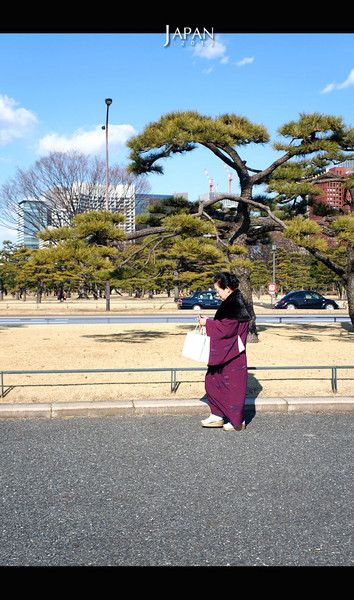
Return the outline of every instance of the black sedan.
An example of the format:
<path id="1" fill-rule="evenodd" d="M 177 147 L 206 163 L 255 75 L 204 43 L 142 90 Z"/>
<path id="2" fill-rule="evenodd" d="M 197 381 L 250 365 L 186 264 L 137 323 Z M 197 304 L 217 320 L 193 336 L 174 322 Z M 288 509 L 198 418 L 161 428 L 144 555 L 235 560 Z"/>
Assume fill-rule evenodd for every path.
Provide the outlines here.
<path id="1" fill-rule="evenodd" d="M 201 291 L 195 292 L 192 296 L 180 298 L 177 304 L 178 309 L 193 309 L 197 310 L 204 309 L 216 309 L 220 306 L 221 302 L 216 293 L 212 291 Z"/>
<path id="2" fill-rule="evenodd" d="M 273 308 L 280 309 L 329 309 L 327 310 L 335 309 L 339 309 L 338 304 L 333 300 L 324 298 L 323 296 L 316 292 L 304 290 L 292 292 L 286 295 L 275 304 Z"/>

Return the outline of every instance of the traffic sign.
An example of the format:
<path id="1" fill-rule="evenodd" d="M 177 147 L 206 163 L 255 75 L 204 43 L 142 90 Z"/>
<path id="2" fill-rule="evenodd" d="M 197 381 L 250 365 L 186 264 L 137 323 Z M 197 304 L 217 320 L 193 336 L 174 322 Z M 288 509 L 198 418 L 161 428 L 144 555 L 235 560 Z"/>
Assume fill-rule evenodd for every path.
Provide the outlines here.
<path id="1" fill-rule="evenodd" d="M 276 285 L 275 283 L 272 283 L 268 284 L 268 292 L 271 293 L 275 293 L 276 291 Z"/>

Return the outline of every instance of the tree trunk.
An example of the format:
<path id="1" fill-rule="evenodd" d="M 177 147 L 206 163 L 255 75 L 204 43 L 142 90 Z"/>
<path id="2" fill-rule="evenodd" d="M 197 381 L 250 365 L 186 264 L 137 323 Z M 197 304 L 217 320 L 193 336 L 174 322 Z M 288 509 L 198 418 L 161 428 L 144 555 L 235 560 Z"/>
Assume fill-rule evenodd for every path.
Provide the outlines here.
<path id="1" fill-rule="evenodd" d="M 250 279 L 251 270 L 247 263 L 247 258 L 244 262 L 237 254 L 234 255 L 230 254 L 230 260 L 238 264 L 236 265 L 232 269 L 239 280 L 239 287 L 245 301 L 248 310 L 251 316 L 249 331 L 247 339 L 248 343 L 255 343 L 259 342 L 256 327 L 256 317 L 253 304 L 251 280 Z M 230 241 L 247 248 L 247 233 L 250 227 L 250 219 L 248 206 L 240 203 L 238 208 L 236 220 L 238 225 L 236 229 L 233 237 Z M 249 195 L 251 195 L 251 191 L 249 191 Z"/>
<path id="2" fill-rule="evenodd" d="M 348 271 L 347 284 L 346 288 L 348 301 L 348 308 L 349 316 L 351 320 L 353 332 L 354 330 L 354 247 L 348 243 L 347 251 L 348 261 Z"/>
<path id="3" fill-rule="evenodd" d="M 174 294 L 174 298 L 176 302 L 177 301 L 179 297 L 179 274 L 178 270 L 175 270 L 173 273 Z"/>
<path id="4" fill-rule="evenodd" d="M 37 290 L 37 296 L 36 300 L 37 304 L 41 303 L 42 296 L 43 290 L 43 283 L 41 279 L 38 283 Z"/>
<path id="5" fill-rule="evenodd" d="M 252 293 L 252 289 L 250 279 L 250 269 L 247 267 L 243 267 L 238 269 L 236 274 L 240 282 L 240 290 L 243 296 L 248 310 L 251 316 L 248 338 L 247 339 L 248 343 L 258 343 L 258 335 L 256 327 L 256 317 L 253 304 Z"/>

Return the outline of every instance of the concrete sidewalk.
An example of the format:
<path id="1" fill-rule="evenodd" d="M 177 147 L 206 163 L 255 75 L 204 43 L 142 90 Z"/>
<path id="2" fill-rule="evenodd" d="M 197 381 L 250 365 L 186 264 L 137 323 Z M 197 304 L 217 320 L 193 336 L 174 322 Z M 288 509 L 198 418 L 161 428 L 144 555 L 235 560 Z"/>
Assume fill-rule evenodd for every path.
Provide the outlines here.
<path id="1" fill-rule="evenodd" d="M 206 399 L 159 399 L 108 401 L 32 403 L 28 404 L 0 404 L 0 419 L 11 418 L 51 418 L 79 416 L 84 417 L 125 416 L 142 416 L 151 414 L 158 415 L 198 415 L 202 417 L 209 415 L 209 409 Z M 259 413 L 330 412 L 351 412 L 354 408 L 354 396 L 332 396 L 328 397 L 279 397 L 269 398 L 265 397 L 253 398 L 246 398 L 245 409 L 246 413 L 254 414 Z"/>

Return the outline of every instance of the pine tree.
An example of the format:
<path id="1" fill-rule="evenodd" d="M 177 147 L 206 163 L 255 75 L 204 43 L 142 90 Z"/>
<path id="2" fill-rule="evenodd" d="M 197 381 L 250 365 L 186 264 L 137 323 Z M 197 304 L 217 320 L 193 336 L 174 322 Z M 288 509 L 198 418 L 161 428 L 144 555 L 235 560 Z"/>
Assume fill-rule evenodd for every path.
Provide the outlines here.
<path id="1" fill-rule="evenodd" d="M 51 255 L 55 261 L 62 265 L 72 262 L 71 274 L 80 284 L 79 297 L 86 297 L 89 290 L 98 287 L 103 289 L 107 280 L 115 273 L 117 259 L 120 254 L 119 243 L 125 239 L 124 231 L 118 226 L 124 221 L 124 217 L 118 213 L 92 211 L 76 215 L 73 219 L 71 227 L 63 227 L 56 229 L 47 229 L 40 232 L 37 236 L 51 246 Z"/>
<path id="2" fill-rule="evenodd" d="M 193 111 L 187 112 L 173 112 L 161 117 L 157 122 L 148 124 L 142 133 L 129 141 L 131 163 L 129 169 L 136 174 L 151 173 L 164 173 L 160 162 L 170 156 L 192 152 L 199 144 L 208 149 L 237 174 L 241 191 L 239 196 L 224 194 L 200 204 L 193 217 L 208 220 L 213 224 L 218 244 L 222 244 L 230 269 L 234 271 L 240 280 L 240 286 L 252 316 L 249 341 L 257 341 L 250 277 L 251 265 L 248 255 L 249 242 L 256 239 L 257 235 L 273 229 L 286 230 L 288 225 L 271 207 L 271 199 L 253 195 L 261 184 L 268 183 L 277 170 L 291 162 L 290 166 L 284 167 L 287 172 L 285 179 L 288 183 L 296 179 L 292 193 L 298 195 L 299 186 L 306 195 L 305 186 L 297 170 L 297 162 L 312 160 L 313 173 L 323 162 L 323 156 L 327 160 L 342 160 L 343 154 L 354 150 L 354 131 L 344 125 L 341 118 L 317 114 L 301 115 L 298 121 L 286 124 L 278 130 L 283 139 L 273 145 L 274 149 L 283 154 L 263 170 L 254 169 L 241 159 L 240 150 L 251 144 L 267 144 L 271 140 L 265 126 L 251 123 L 248 119 L 231 114 L 225 114 L 213 119 Z M 292 216 L 292 201 L 289 197 L 289 187 L 283 191 L 278 187 L 277 194 L 283 197 L 282 208 L 285 215 Z M 237 211 L 215 211 L 215 203 L 223 199 L 237 200 Z M 261 212 L 263 218 L 253 219 L 252 213 L 256 210 Z M 254 226 L 257 223 L 260 227 L 256 233 Z"/>

